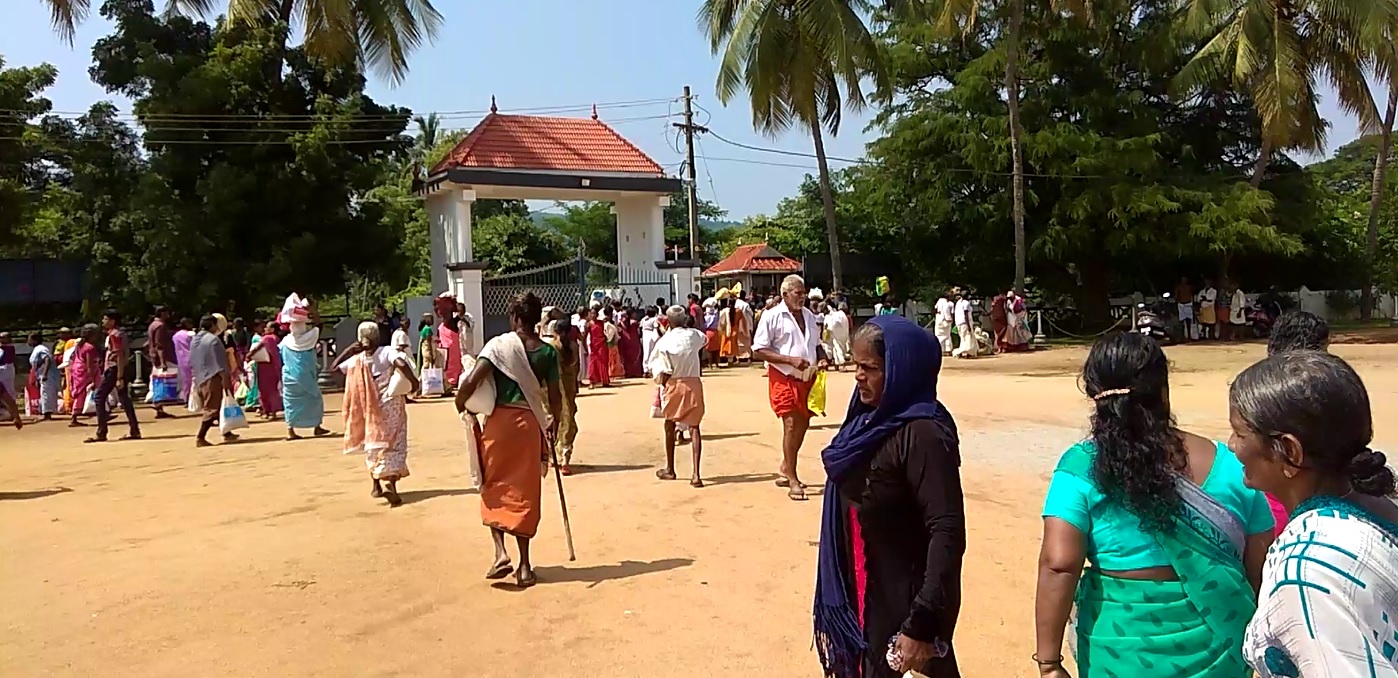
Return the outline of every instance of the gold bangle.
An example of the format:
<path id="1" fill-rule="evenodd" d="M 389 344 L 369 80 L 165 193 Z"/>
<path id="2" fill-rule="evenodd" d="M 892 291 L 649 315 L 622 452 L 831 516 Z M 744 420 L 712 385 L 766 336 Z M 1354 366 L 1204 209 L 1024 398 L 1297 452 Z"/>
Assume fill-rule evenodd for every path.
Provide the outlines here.
<path id="1" fill-rule="evenodd" d="M 1065 659 L 1060 654 L 1057 659 L 1049 661 L 1041 660 L 1036 652 L 1030 658 L 1040 666 L 1054 666 L 1061 665 Z"/>

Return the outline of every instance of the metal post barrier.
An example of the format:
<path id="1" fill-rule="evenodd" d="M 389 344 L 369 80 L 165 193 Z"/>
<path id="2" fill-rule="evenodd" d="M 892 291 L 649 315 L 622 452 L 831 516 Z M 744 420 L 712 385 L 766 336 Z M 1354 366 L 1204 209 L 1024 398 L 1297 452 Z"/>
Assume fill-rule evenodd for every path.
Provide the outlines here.
<path id="1" fill-rule="evenodd" d="M 1043 330 L 1043 326 L 1042 309 L 1035 309 L 1036 323 L 1036 331 L 1031 343 L 1035 346 L 1047 346 L 1049 342 Z"/>
<path id="2" fill-rule="evenodd" d="M 333 388 L 339 385 L 331 367 L 333 360 L 331 356 L 331 349 L 330 340 L 326 339 L 319 339 L 317 347 L 318 355 L 318 359 L 320 363 L 320 369 L 318 379 L 318 384 L 322 389 Z"/>

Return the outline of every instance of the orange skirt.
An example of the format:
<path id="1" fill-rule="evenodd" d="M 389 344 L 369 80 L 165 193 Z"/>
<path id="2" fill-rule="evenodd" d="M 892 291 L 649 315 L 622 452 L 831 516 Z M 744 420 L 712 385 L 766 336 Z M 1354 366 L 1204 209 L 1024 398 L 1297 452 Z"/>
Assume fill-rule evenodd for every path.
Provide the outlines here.
<path id="1" fill-rule="evenodd" d="M 779 417 L 796 416 L 810 418 L 812 414 L 809 409 L 808 399 L 813 382 L 804 381 L 787 375 L 773 366 L 768 366 L 769 399 L 772 410 Z"/>
<path id="2" fill-rule="evenodd" d="M 480 451 L 483 480 L 480 492 L 482 521 L 485 525 L 521 537 L 531 538 L 536 535 L 541 515 L 543 433 L 531 409 L 498 404 L 492 414 L 488 416 L 481 437 Z"/>
<path id="3" fill-rule="evenodd" d="M 699 427 L 705 412 L 702 383 L 699 378 L 671 378 L 666 381 L 661 394 L 661 409 L 664 419 L 692 427 Z"/>
<path id="4" fill-rule="evenodd" d="M 705 349 L 706 352 L 715 353 L 720 352 L 721 342 L 721 338 L 716 330 L 705 330 L 705 333 L 707 341 Z"/>

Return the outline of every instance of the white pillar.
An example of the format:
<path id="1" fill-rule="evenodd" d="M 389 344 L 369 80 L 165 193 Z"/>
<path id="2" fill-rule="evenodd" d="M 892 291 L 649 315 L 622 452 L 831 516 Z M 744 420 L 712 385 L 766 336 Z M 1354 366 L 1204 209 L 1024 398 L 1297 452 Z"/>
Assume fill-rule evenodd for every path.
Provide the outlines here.
<path id="1" fill-rule="evenodd" d="M 446 266 L 451 260 L 449 255 L 447 242 L 451 229 L 448 222 L 454 219 L 454 214 L 447 214 L 451 210 L 447 192 L 439 192 L 427 196 L 424 201 L 428 220 L 430 248 L 430 271 L 429 278 L 433 297 L 448 288 L 448 272 Z"/>
<path id="2" fill-rule="evenodd" d="M 472 204 L 476 199 L 476 194 L 474 190 L 462 189 L 457 192 L 455 203 L 456 243 L 457 262 L 466 262 L 473 261 L 472 230 Z"/>
<path id="3" fill-rule="evenodd" d="M 474 353 L 478 354 L 484 343 L 483 270 L 478 267 L 461 271 L 461 289 L 457 297 L 460 302 L 464 303 L 468 312 L 474 319 L 474 326 L 472 330 Z"/>
<path id="4" fill-rule="evenodd" d="M 669 200 L 666 196 L 644 195 L 617 200 L 612 209 L 617 221 L 618 247 L 618 266 L 624 269 L 654 269 L 655 263 L 665 259 L 664 242 L 663 204 Z"/>

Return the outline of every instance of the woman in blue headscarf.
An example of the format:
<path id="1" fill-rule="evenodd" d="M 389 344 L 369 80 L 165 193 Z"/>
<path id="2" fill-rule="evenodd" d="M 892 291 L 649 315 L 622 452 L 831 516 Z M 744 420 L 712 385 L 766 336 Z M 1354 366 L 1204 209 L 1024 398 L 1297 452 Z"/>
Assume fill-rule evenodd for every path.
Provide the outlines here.
<path id="1" fill-rule="evenodd" d="M 951 640 L 960 606 L 960 579 L 965 546 L 964 506 L 959 474 L 959 446 L 954 419 L 937 400 L 936 385 L 942 354 L 936 339 L 912 321 L 894 315 L 876 317 L 855 331 L 851 344 L 857 386 L 840 431 L 822 454 L 826 475 L 814 611 L 815 643 L 827 676 L 876 678 L 900 676 L 913 669 L 933 678 L 959 677 Z"/>

